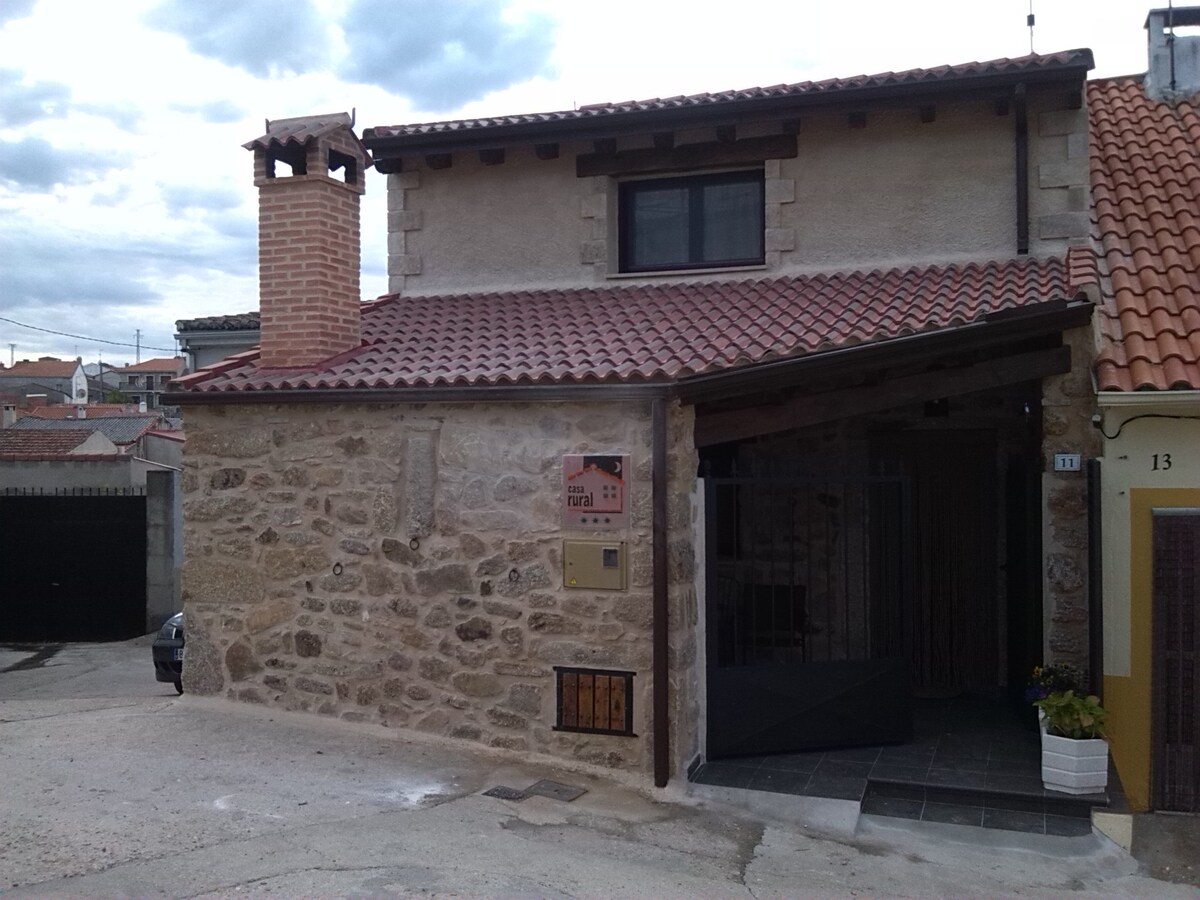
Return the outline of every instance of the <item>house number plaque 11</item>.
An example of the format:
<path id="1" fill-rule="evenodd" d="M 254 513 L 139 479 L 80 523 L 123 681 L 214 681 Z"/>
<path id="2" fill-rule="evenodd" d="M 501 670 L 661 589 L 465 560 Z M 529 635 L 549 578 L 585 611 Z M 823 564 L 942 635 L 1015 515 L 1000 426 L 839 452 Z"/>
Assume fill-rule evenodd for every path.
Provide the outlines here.
<path id="1" fill-rule="evenodd" d="M 597 454 L 593 455 L 564 455 L 563 460 L 563 526 L 570 528 L 596 530 L 624 529 L 629 523 L 628 498 L 628 486 L 629 456 L 624 454 Z"/>

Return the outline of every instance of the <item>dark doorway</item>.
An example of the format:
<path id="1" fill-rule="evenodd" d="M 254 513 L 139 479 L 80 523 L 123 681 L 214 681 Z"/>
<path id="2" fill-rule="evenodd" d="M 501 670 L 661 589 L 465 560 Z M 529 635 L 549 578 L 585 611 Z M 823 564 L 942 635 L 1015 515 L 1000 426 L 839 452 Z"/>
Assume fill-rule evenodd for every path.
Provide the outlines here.
<path id="1" fill-rule="evenodd" d="M 146 497 L 131 492 L 80 492 L 55 494 L 27 492 L 0 492 L 0 640 L 8 642 L 81 641 L 121 640 L 146 632 Z"/>
<path id="2" fill-rule="evenodd" d="M 712 758 L 903 741 L 911 735 L 902 614 L 907 589 L 905 484 L 900 478 L 711 478 L 706 478 L 707 590 L 706 616 L 708 756 Z"/>
<path id="3" fill-rule="evenodd" d="M 996 437 L 994 431 L 941 429 L 896 432 L 877 439 L 874 456 L 883 471 L 900 471 L 911 483 L 911 509 L 913 586 L 906 621 L 913 691 L 917 696 L 946 697 L 969 692 L 994 692 L 1000 681 L 998 656 L 999 652 L 997 493 L 998 462 Z"/>
<path id="4" fill-rule="evenodd" d="M 1200 631 L 1200 509 L 1155 509 L 1153 513 L 1152 670 L 1152 807 L 1162 811 L 1200 812 Z"/>

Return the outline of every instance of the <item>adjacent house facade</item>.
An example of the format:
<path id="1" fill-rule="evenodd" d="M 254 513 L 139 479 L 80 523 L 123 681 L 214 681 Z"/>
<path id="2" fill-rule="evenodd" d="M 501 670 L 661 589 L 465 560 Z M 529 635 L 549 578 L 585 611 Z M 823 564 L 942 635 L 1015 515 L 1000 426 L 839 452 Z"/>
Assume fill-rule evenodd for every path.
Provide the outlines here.
<path id="1" fill-rule="evenodd" d="M 1105 291 L 1097 316 L 1098 348 L 1095 372 L 1103 448 L 1099 497 L 1103 510 L 1103 696 L 1110 713 L 1110 744 L 1127 795 L 1135 808 L 1200 812 L 1200 457 L 1200 153 L 1200 36 L 1173 33 L 1172 27 L 1200 26 L 1200 8 L 1151 11 L 1147 22 L 1150 68 L 1145 76 L 1101 79 L 1088 84 L 1088 105 L 1092 126 L 1092 203 Z"/>
<path id="2" fill-rule="evenodd" d="M 144 403 L 146 409 L 157 409 L 161 406 L 160 395 L 167 390 L 168 382 L 184 372 L 185 362 L 184 357 L 172 357 L 147 360 L 137 364 L 117 369 L 119 391 L 132 402 L 140 405 Z"/>
<path id="3" fill-rule="evenodd" d="M 903 740 L 911 697 L 1018 693 L 1034 664 L 1053 657 L 1091 666 L 1093 641 L 1086 483 L 1080 460 L 1099 454 L 1090 375 L 1099 280 L 1088 244 L 1088 117 L 1084 99 L 1089 50 L 524 116 L 367 129 L 360 143 L 343 114 L 277 121 L 250 144 L 260 196 L 260 346 L 182 378 L 165 401 L 182 404 L 188 430 L 183 472 L 188 690 L 579 760 L 668 782 L 705 757 Z M 387 176 L 390 295 L 359 303 L 357 202 L 370 164 Z M 586 493 L 606 504 L 598 515 L 579 515 Z"/>
<path id="4" fill-rule="evenodd" d="M 21 360 L 8 367 L 0 366 L 0 391 L 17 394 L 22 397 L 44 397 L 48 402 L 74 404 L 87 402 L 89 398 L 88 383 L 81 359 L 63 360 L 53 357 L 42 357 L 37 360 Z"/>
<path id="5" fill-rule="evenodd" d="M 177 321 L 175 338 L 186 361 L 186 370 L 190 372 L 215 363 L 227 357 L 250 349 L 259 343 L 259 312 L 255 310 L 246 313 L 196 318 Z"/>

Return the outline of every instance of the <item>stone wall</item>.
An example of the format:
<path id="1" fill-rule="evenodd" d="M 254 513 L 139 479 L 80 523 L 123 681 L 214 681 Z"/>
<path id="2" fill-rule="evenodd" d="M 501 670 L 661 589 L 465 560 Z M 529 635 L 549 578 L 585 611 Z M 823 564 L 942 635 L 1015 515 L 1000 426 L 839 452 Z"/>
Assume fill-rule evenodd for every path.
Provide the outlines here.
<path id="1" fill-rule="evenodd" d="M 191 692 L 418 730 L 511 750 L 541 752 L 615 768 L 648 772 L 651 764 L 651 657 L 652 577 L 650 427 L 648 402 L 574 404 L 350 405 L 315 404 L 186 407 L 188 434 L 183 474 L 185 551 L 182 584 L 188 641 L 184 685 Z M 587 591 L 562 587 L 562 538 L 602 536 L 562 530 L 560 511 L 562 454 L 628 451 L 633 463 L 630 528 L 612 537 L 629 541 L 629 588 L 625 591 Z M 690 411 L 673 407 L 669 419 L 669 508 L 673 765 L 676 773 L 695 746 L 695 610 L 690 496 L 697 472 Z M 555 732 L 555 665 L 633 670 L 634 737 Z"/>
<path id="2" fill-rule="evenodd" d="M 1064 332 L 1064 343 L 1071 348 L 1072 362 L 1071 372 L 1043 379 L 1043 454 L 1045 467 L 1043 480 L 1044 638 L 1045 662 L 1069 662 L 1085 672 L 1089 669 L 1087 484 L 1085 471 L 1054 472 L 1053 458 L 1055 453 L 1079 453 L 1084 461 L 1101 455 L 1101 437 L 1091 418 L 1096 409 L 1090 376 L 1093 351 L 1091 326 Z"/>

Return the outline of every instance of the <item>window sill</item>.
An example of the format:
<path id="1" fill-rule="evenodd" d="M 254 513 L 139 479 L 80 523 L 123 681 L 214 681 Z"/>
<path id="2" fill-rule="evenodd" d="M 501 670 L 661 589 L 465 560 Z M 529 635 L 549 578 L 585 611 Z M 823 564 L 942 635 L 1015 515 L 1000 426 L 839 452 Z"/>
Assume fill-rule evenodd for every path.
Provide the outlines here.
<path id="1" fill-rule="evenodd" d="M 605 277 L 610 280 L 651 279 L 666 277 L 691 276 L 732 273 L 745 272 L 765 271 L 769 269 L 769 265 L 763 264 L 745 266 L 713 267 L 667 270 L 661 270 L 642 272 L 628 272 L 607 273 Z"/>

